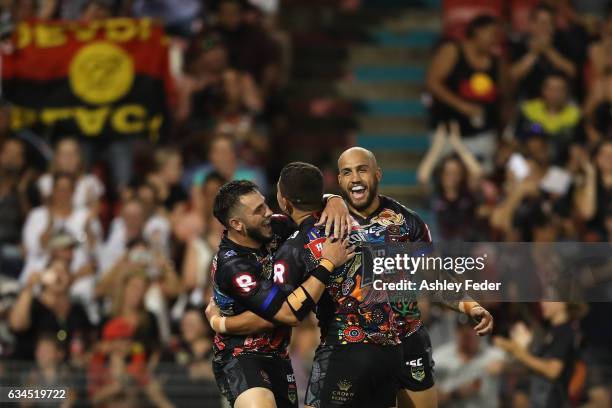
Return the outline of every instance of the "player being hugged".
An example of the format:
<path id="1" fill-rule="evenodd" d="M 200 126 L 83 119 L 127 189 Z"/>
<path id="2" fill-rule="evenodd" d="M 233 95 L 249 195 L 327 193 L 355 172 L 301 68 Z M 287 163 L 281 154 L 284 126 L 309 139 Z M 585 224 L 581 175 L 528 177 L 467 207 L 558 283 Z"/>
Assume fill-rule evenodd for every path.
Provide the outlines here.
<path id="1" fill-rule="evenodd" d="M 218 386 L 233 407 L 240 408 L 253 407 L 297 407 L 297 392 L 292 368 L 287 355 L 287 346 L 290 340 L 291 326 L 296 324 L 313 309 L 324 290 L 330 271 L 354 256 L 346 241 L 325 242 L 321 248 L 327 260 L 314 268 L 311 278 L 304 281 L 301 286 L 284 291 L 282 286 L 274 284 L 272 254 L 281 242 L 293 232 L 294 226 L 287 217 L 273 215 L 256 185 L 247 180 L 227 182 L 220 190 L 214 202 L 214 215 L 226 228 L 212 267 L 214 299 L 207 311 L 211 325 L 217 333 L 215 338 L 213 368 Z M 343 200 L 329 198 L 327 207 L 328 229 L 333 222 L 338 230 L 347 224 L 348 213 Z M 226 317 L 241 314 L 254 320 L 254 324 L 245 325 Z M 252 319 L 259 316 L 282 325 L 275 327 L 265 319 Z M 318 196 L 319 205 L 323 206 L 322 194 Z"/>

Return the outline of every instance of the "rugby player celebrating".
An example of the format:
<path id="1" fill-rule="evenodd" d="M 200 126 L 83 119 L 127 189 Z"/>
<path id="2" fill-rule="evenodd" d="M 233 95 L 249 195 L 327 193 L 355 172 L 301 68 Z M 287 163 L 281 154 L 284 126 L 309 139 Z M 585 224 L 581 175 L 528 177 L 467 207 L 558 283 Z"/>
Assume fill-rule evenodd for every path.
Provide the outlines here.
<path id="1" fill-rule="evenodd" d="M 213 368 L 218 387 L 234 408 L 255 407 L 297 407 L 297 392 L 292 368 L 286 353 L 291 331 L 290 325 L 295 325 L 309 313 L 325 290 L 330 271 L 353 257 L 352 249 L 348 248 L 347 240 L 322 243 L 321 251 L 326 260 L 314 267 L 310 278 L 290 293 L 282 291 L 278 286 L 272 284 L 272 253 L 293 230 L 286 216 L 274 216 L 254 183 L 242 180 L 229 182 L 220 189 L 214 204 L 214 215 L 226 228 L 218 252 L 214 258 L 212 271 L 213 279 L 214 301 L 224 316 L 242 313 L 247 316 L 256 314 L 286 325 L 274 327 L 266 321 L 259 327 L 250 324 L 249 329 L 261 332 L 251 336 L 239 325 L 226 324 L 225 317 L 214 316 L 209 321 L 217 333 L 215 338 Z M 347 214 L 345 203 L 339 200 L 342 205 L 334 204 L 326 213 L 339 229 Z M 321 193 L 317 199 L 322 207 Z M 229 328 L 234 334 L 227 334 Z"/>
<path id="2" fill-rule="evenodd" d="M 365 230 L 375 232 L 366 234 L 368 242 L 402 241 L 413 242 L 432 242 L 428 227 L 417 214 L 390 198 L 378 194 L 378 185 L 382 177 L 382 173 L 372 152 L 359 147 L 353 147 L 342 153 L 338 161 L 338 180 L 342 194 L 348 205 L 352 216 Z M 400 377 L 400 385 L 397 397 L 399 408 L 416 407 L 437 408 L 437 395 L 434 384 L 432 351 L 429 336 L 420 319 L 420 312 L 416 302 L 393 304 L 398 329 L 402 344 L 403 354 L 403 365 Z M 447 306 L 457 311 L 467 314 L 479 322 L 474 328 L 478 335 L 490 334 L 493 328 L 493 319 L 489 312 L 475 301 L 445 301 Z"/>

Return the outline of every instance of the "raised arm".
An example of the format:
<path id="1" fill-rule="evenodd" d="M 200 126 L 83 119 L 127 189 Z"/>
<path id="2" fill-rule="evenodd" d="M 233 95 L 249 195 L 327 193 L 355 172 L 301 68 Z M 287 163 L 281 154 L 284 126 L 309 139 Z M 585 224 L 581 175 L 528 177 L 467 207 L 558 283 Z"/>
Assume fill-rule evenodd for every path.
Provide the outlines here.
<path id="1" fill-rule="evenodd" d="M 424 158 L 419 165 L 417 172 L 417 179 L 420 184 L 424 185 L 428 185 L 431 179 L 431 176 L 435 167 L 439 160 L 447 138 L 446 123 L 439 123 L 434 134 L 433 140 L 431 145 Z"/>
<path id="2" fill-rule="evenodd" d="M 467 169 L 469 178 L 470 186 L 473 187 L 480 179 L 482 175 L 482 168 L 477 159 L 471 151 L 469 151 L 461 139 L 460 125 L 454 120 L 450 125 L 450 135 L 449 140 L 455 151 Z"/>

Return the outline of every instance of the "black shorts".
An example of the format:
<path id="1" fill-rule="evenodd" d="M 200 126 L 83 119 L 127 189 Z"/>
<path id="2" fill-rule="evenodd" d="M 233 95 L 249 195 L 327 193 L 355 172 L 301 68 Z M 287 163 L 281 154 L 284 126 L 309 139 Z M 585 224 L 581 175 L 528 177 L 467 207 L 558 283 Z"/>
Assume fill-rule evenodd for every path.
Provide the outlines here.
<path id="1" fill-rule="evenodd" d="M 423 391 L 432 387 L 435 383 L 434 372 L 434 362 L 432 356 L 432 347 L 429 335 L 425 327 L 421 327 L 415 332 L 409 336 L 402 339 L 403 359 L 403 365 L 401 370 L 400 383 L 400 389 L 407 389 L 411 391 Z"/>
<path id="2" fill-rule="evenodd" d="M 251 388 L 262 387 L 273 391 L 277 408 L 298 408 L 297 389 L 293 370 L 289 359 L 274 356 L 257 354 L 241 354 L 236 357 L 230 356 L 222 358 L 213 362 L 213 369 L 217 385 L 232 407 L 239 395 Z"/>
<path id="3" fill-rule="evenodd" d="M 382 346 L 371 344 L 351 344 L 347 345 L 320 346 L 316 352 L 305 399 L 305 405 L 317 408 L 340 407 L 388 408 L 396 405 L 396 395 L 398 384 L 398 374 L 401 368 L 401 346 Z"/>

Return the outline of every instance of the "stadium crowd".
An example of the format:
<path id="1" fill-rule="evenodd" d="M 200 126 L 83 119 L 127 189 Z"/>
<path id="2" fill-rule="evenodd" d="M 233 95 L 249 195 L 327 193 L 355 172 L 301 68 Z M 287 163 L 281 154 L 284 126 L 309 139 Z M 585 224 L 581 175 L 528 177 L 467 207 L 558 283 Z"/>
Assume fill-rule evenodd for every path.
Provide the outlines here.
<path id="1" fill-rule="evenodd" d="M 222 406 L 212 371 L 212 332 L 202 313 L 211 295 L 209 272 L 224 227 L 212 216 L 212 201 L 220 186 L 231 179 L 250 179 L 270 196 L 274 180 L 270 141 L 283 106 L 282 91 L 288 82 L 291 58 L 288 35 L 279 28 L 277 1 L 219 0 L 211 4 L 197 0 L 165 1 L 14 1 L 3 2 L 0 29 L 6 37 L 18 22 L 27 18 L 89 20 L 120 16 L 161 18 L 170 37 L 171 66 L 176 92 L 170 111 L 172 122 L 161 141 L 119 141 L 100 146 L 71 134 L 53 138 L 10 128 L 11 101 L 2 100 L 0 118 L 0 384 L 70 389 L 66 405 L 127 406 Z M 528 23 L 519 28 L 499 17 L 480 15 L 470 21 L 462 38 L 438 44 L 425 80 L 433 128 L 431 144 L 420 165 L 417 178 L 423 189 L 424 206 L 433 212 L 434 241 L 559 241 L 612 242 L 612 18 L 586 16 L 569 1 L 547 1 L 530 10 Z M 450 407 L 537 406 L 537 395 L 529 394 L 524 350 L 528 341 L 562 322 L 573 322 L 577 332 L 560 334 L 531 353 L 563 361 L 563 371 L 546 378 L 562 395 L 561 405 L 604 407 L 610 405 L 612 381 L 611 304 L 563 305 L 515 304 L 488 304 L 497 322 L 495 339 L 479 339 L 464 321 L 434 305 L 422 304 L 423 316 L 432 338 L 441 405 Z M 302 395 L 319 335 L 313 318 L 295 329 L 291 351 L 296 378 Z"/>

